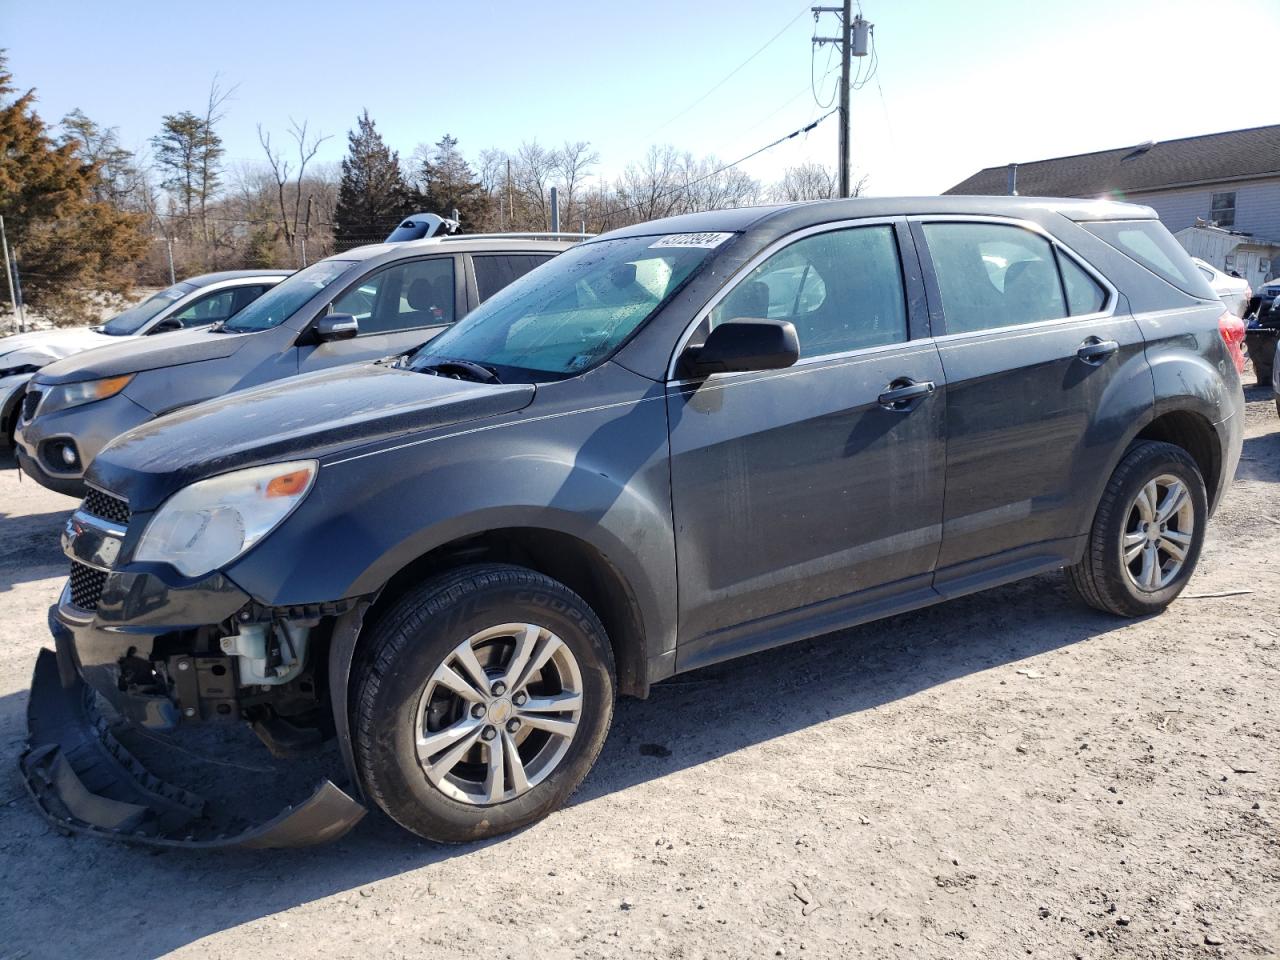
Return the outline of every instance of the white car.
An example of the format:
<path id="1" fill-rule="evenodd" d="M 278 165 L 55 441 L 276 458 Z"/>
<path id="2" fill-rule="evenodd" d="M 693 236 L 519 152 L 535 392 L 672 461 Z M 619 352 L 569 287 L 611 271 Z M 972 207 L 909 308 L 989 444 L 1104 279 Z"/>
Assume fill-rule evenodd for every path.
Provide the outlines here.
<path id="1" fill-rule="evenodd" d="M 1209 282 L 1214 291 L 1233 315 L 1243 318 L 1249 302 L 1253 295 L 1249 283 L 1244 279 L 1231 276 L 1200 259 L 1192 257 L 1193 262 Z"/>
<path id="2" fill-rule="evenodd" d="M 18 334 L 0 338 L 0 444 L 12 444 L 20 400 L 32 375 L 45 365 L 88 349 L 158 333 L 205 326 L 228 318 L 289 275 L 288 270 L 247 270 L 212 273 L 193 277 L 177 283 L 98 326 L 54 329 Z"/>

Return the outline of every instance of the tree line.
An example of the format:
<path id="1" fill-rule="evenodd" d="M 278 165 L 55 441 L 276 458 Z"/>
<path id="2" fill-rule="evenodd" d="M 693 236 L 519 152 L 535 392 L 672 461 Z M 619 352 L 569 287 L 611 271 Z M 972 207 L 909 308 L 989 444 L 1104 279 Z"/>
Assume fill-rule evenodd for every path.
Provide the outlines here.
<path id="1" fill-rule="evenodd" d="M 125 148 L 116 127 L 104 126 L 77 109 L 50 125 L 35 110 L 35 90 L 20 91 L 0 50 L 0 210 L 11 252 L 16 252 L 23 295 L 32 308 L 60 322 L 80 322 L 135 285 L 161 285 L 176 277 L 220 269 L 297 266 L 360 244 L 380 241 L 409 213 L 427 211 L 459 219 L 462 232 L 543 231 L 552 227 L 551 189 L 557 189 L 561 230 L 594 233 L 662 216 L 779 200 L 819 199 L 835 196 L 835 172 L 817 163 L 788 168 L 778 182 L 765 184 L 712 155 L 700 157 L 669 145 L 653 146 L 610 179 L 599 174 L 600 154 L 588 140 L 567 140 L 555 147 L 530 139 L 511 149 L 488 146 L 469 158 L 448 132 L 403 156 L 384 140 L 367 108 L 355 120 L 341 165 L 316 161 L 320 147 L 331 138 L 296 120 L 283 133 L 257 128 L 261 160 L 229 162 L 221 133 L 236 92 L 215 76 L 203 105 L 162 116 L 157 131 L 140 151 Z M 0 299 L 9 299 L 8 287 L 0 282 Z"/>

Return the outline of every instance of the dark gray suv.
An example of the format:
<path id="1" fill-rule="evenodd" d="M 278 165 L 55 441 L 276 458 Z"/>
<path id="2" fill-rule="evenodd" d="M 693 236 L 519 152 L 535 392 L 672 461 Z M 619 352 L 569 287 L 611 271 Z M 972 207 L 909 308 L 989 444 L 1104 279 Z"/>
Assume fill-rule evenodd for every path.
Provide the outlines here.
<path id="1" fill-rule="evenodd" d="M 449 842 L 487 837 L 525 825 L 562 805 L 589 770 L 606 736 L 617 693 L 639 696 L 670 675 L 1059 568 L 1084 602 L 1123 617 L 1158 613 L 1181 592 L 1195 568 L 1208 519 L 1233 477 L 1242 442 L 1241 329 L 1149 208 L 1112 203 L 1011 198 L 947 197 L 834 201 L 706 213 L 632 226 L 582 244 L 513 284 L 403 362 L 358 365 L 293 379 L 162 417 L 113 441 L 89 468 L 89 494 L 62 535 L 72 574 L 50 619 L 57 647 L 37 663 L 24 772 L 40 807 L 61 825 L 148 841 L 277 845 L 323 840 L 350 828 L 370 801 L 417 835 Z M 324 782 L 311 798 L 270 823 L 236 833 L 186 792 L 148 779 L 115 740 L 103 744 L 85 683 L 129 720 L 152 728 L 246 720 L 277 754 L 335 736 L 350 786 Z"/>

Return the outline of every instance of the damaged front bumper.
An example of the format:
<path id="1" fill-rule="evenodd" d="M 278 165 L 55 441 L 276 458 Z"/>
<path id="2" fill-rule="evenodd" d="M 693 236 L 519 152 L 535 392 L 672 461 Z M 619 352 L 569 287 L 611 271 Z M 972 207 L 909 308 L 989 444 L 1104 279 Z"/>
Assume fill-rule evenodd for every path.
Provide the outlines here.
<path id="1" fill-rule="evenodd" d="M 27 788 L 40 811 L 56 829 L 153 846 L 250 849 L 309 846 L 334 840 L 349 831 L 365 815 L 365 808 L 330 781 L 324 780 L 304 802 L 289 807 L 267 822 L 253 823 L 219 811 L 197 794 L 155 778 L 121 745 L 96 707 L 96 696 L 81 678 L 69 656 L 43 648 L 37 658 L 28 705 L 29 739 L 19 763 Z"/>

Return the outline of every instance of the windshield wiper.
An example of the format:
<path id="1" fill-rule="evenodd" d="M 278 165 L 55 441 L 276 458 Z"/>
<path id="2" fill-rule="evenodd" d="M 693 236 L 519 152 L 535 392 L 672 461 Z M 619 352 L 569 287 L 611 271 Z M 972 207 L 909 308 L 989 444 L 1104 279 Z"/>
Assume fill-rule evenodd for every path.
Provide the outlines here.
<path id="1" fill-rule="evenodd" d="M 471 379 L 481 383 L 498 384 L 502 382 L 495 372 L 489 368 L 467 360 L 452 358 L 442 358 L 437 361 L 417 368 L 420 372 L 428 372 L 441 376 L 457 379 Z"/>

